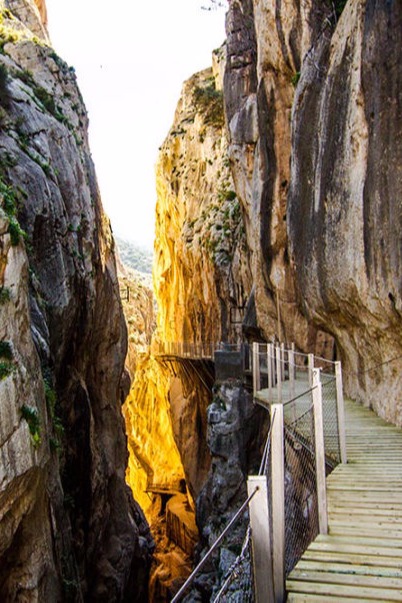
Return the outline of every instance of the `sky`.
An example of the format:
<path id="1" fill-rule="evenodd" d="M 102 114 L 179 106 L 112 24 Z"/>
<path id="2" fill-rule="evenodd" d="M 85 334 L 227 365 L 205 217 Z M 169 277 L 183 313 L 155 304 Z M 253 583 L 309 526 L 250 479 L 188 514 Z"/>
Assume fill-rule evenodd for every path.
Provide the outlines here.
<path id="1" fill-rule="evenodd" d="M 172 124 L 175 109 L 183 82 L 194 73 L 211 65 L 212 51 L 224 42 L 224 10 L 207 11 L 201 9 L 207 0 L 69 0 L 47 0 L 49 33 L 56 52 L 76 70 L 79 85 L 89 114 L 91 151 L 95 164 L 104 207 L 111 220 L 114 233 L 145 247 L 153 248 L 154 214 L 156 198 L 154 167 L 158 151 Z"/>

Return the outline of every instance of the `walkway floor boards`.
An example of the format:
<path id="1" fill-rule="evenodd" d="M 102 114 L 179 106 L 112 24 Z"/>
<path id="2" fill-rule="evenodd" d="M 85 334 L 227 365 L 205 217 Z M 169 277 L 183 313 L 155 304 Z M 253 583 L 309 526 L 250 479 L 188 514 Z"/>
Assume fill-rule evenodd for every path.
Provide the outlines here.
<path id="1" fill-rule="evenodd" d="M 325 536 L 320 535 L 310 546 L 287 579 L 287 603 L 329 603 L 340 601 L 351 603 L 402 601 L 402 430 L 385 422 L 369 410 L 349 401 L 345 401 L 348 464 L 338 466 L 327 479 L 329 534 Z"/>

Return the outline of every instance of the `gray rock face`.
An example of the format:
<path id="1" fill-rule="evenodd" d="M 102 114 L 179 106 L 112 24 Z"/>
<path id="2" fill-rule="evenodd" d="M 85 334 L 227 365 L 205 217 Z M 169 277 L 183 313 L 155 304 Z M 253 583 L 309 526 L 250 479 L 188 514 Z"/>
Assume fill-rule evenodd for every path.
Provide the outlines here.
<path id="1" fill-rule="evenodd" d="M 251 337 L 274 338 L 295 342 L 302 349 L 314 349 L 320 353 L 332 352 L 330 338 L 319 332 L 301 313 L 289 260 L 286 223 L 287 217 L 287 196 L 290 178 L 290 147 L 291 125 L 290 121 L 294 92 L 292 80 L 300 69 L 301 59 L 311 44 L 315 41 L 329 11 L 329 6 L 308 1 L 301 5 L 291 2 L 242 0 L 230 3 L 226 26 L 227 34 L 227 61 L 225 73 L 224 95 L 226 116 L 229 135 L 229 154 L 233 176 L 244 215 L 252 275 L 253 291 L 249 301 L 249 312 L 244 323 L 245 330 Z"/>
<path id="2" fill-rule="evenodd" d="M 289 237 L 295 277 L 307 316 L 335 336 L 344 365 L 348 394 L 372 404 L 379 413 L 388 419 L 401 424 L 401 324 L 401 253 L 400 234 L 402 223 L 400 204 L 402 180 L 402 104 L 401 89 L 402 71 L 399 39 L 402 25 L 402 15 L 399 4 L 357 0 L 348 3 L 333 34 L 328 30 L 304 61 L 293 110 L 292 174 L 288 210 Z"/>
<path id="3" fill-rule="evenodd" d="M 1 340 L 12 346 L 11 370 L 0 381 L 1 422 L 0 433 L 0 599 L 32 601 L 84 600 L 99 601 L 143 600 L 146 596 L 147 570 L 151 541 L 146 523 L 125 483 L 127 449 L 121 410 L 121 379 L 127 343 L 126 330 L 120 303 L 111 229 L 103 212 L 87 140 L 87 116 L 72 70 L 49 48 L 39 44 L 22 22 L 6 17 L 3 23 L 17 34 L 8 40 L 0 57 L 1 71 L 7 75 L 1 90 L 0 172 L 2 185 L 0 221 Z M 27 261 L 20 228 L 26 232 Z"/>
<path id="4" fill-rule="evenodd" d="M 197 521 L 201 536 L 200 547 L 205 547 L 200 557 L 204 555 L 247 497 L 246 476 L 257 473 L 262 452 L 263 437 L 267 430 L 268 414 L 264 409 L 253 404 L 251 396 L 240 383 L 234 380 L 228 380 L 217 387 L 213 402 L 208 408 L 208 444 L 211 453 L 212 463 L 208 478 L 197 500 Z M 196 581 L 198 591 L 205 597 L 207 593 L 211 594 L 213 587 L 217 588 L 224 573 L 233 562 L 239 551 L 239 547 L 244 539 L 246 522 L 243 517 L 231 530 L 219 551 Z M 195 590 L 188 600 L 196 596 Z"/>

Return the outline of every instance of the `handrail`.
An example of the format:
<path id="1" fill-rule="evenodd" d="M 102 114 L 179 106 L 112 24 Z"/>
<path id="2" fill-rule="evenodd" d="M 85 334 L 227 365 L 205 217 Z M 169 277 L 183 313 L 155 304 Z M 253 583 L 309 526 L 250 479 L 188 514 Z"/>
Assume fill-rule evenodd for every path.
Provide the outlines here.
<path id="1" fill-rule="evenodd" d="M 221 534 L 220 534 L 206 554 L 191 573 L 190 575 L 171 601 L 171 603 L 177 603 L 188 588 L 194 581 L 195 577 L 208 560 L 219 545 L 230 529 L 238 520 L 251 500 L 259 489 L 257 485 L 253 492 L 248 497 L 227 525 Z"/>

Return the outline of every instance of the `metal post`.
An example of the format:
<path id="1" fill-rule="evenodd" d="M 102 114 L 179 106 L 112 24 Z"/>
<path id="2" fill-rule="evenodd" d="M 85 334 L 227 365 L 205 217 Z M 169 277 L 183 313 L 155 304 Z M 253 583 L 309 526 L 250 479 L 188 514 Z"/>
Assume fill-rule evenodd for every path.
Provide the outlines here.
<path id="1" fill-rule="evenodd" d="M 259 353 L 259 345 L 257 342 L 253 342 L 253 365 L 252 369 L 253 373 L 253 394 L 255 398 L 257 392 L 260 388 L 260 376 Z"/>
<path id="2" fill-rule="evenodd" d="M 251 531 L 253 556 L 253 566 L 255 589 L 255 599 L 256 603 L 274 603 L 273 577 L 272 558 L 268 504 L 267 481 L 266 476 L 249 476 L 247 482 L 247 487 L 249 496 L 258 486 L 258 491 L 250 502 L 249 507 Z"/>
<path id="3" fill-rule="evenodd" d="M 292 400 L 295 396 L 295 382 L 294 361 L 294 353 L 293 349 L 288 351 L 289 376 L 290 384 L 290 394 Z"/>
<path id="4" fill-rule="evenodd" d="M 267 358 L 268 380 L 269 400 L 272 401 L 272 389 L 273 385 L 272 366 L 272 354 L 273 356 L 272 344 L 268 344 L 267 347 Z"/>
<path id="5" fill-rule="evenodd" d="M 308 373 L 309 387 L 311 388 L 313 383 L 313 379 L 314 359 L 314 355 L 312 354 L 308 354 Z"/>
<path id="6" fill-rule="evenodd" d="M 272 443 L 271 462 L 272 490 L 272 529 L 273 559 L 273 576 L 275 599 L 275 603 L 282 603 L 285 599 L 285 504 L 284 481 L 284 429 L 283 408 L 283 404 L 271 404 Z"/>
<path id="7" fill-rule="evenodd" d="M 297 379 L 296 366 L 295 362 L 293 362 L 293 377 L 295 380 Z M 291 349 L 293 356 L 293 361 L 295 358 L 295 345 L 293 341 L 291 344 Z"/>
<path id="8" fill-rule="evenodd" d="M 292 346 L 292 349 L 288 351 L 289 376 L 290 399 L 292 400 L 296 397 L 295 390 L 295 385 L 294 362 L 294 351 Z M 292 421 L 296 420 L 296 402 L 291 402 L 292 416 Z"/>
<path id="9" fill-rule="evenodd" d="M 277 386 L 277 390 L 278 402 L 282 402 L 282 389 L 281 368 L 281 351 L 279 346 L 276 346 L 276 366 Z"/>
<path id="10" fill-rule="evenodd" d="M 285 381 L 285 347 L 283 342 L 280 347 L 281 347 L 281 365 L 282 381 Z"/>
<path id="11" fill-rule="evenodd" d="M 322 388 L 320 378 L 320 373 L 321 369 L 317 368 L 313 372 L 313 396 L 314 418 L 315 453 L 317 493 L 319 522 L 319 533 L 324 535 L 328 533 L 328 519 L 327 508 L 326 485 L 325 456 L 323 422 L 322 397 Z"/>
<path id="12" fill-rule="evenodd" d="M 337 417 L 338 421 L 338 432 L 340 453 L 341 463 L 347 463 L 346 437 L 345 430 L 345 420 L 344 403 L 343 392 L 342 373 L 341 362 L 337 361 L 335 364 L 336 386 Z"/>

